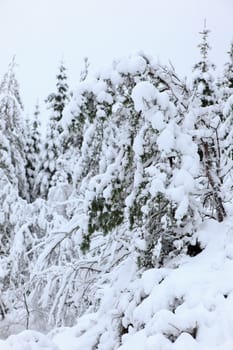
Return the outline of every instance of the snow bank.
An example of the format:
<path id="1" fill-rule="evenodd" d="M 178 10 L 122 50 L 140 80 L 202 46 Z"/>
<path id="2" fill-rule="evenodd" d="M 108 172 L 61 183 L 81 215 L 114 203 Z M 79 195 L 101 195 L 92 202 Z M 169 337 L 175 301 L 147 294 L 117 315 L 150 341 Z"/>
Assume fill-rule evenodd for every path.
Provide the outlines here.
<path id="1" fill-rule="evenodd" d="M 43 335 L 38 332 L 27 330 L 29 331 L 25 331 L 20 334 L 11 336 L 5 341 L 0 340 L 0 349 L 3 350 L 59 350 L 59 349 L 49 338 L 44 335 Z"/>
<path id="2" fill-rule="evenodd" d="M 0 341 L 0 350 L 76 350 L 80 349 L 89 350 L 93 349 L 106 350 L 116 349 L 121 350 L 156 350 L 233 350 L 233 281 L 232 277 L 233 265 L 233 232 L 232 217 L 221 224 L 211 220 L 205 222 L 195 237 L 201 244 L 203 251 L 194 257 L 183 255 L 170 262 L 167 268 L 151 269 L 144 272 L 141 277 L 136 278 L 132 257 L 120 264 L 112 273 L 112 280 L 99 292 L 103 299 L 98 313 L 87 314 L 79 319 L 76 326 L 72 328 L 57 329 L 46 337 L 36 332 L 26 331 L 18 335 L 12 336 L 5 341 Z"/>
<path id="3" fill-rule="evenodd" d="M 63 350 L 73 350 L 80 349 L 91 350 L 100 337 L 101 339 L 97 349 L 144 350 L 160 349 L 165 350 L 229 350 L 233 348 L 233 281 L 231 277 L 233 269 L 233 227 L 230 219 L 221 224 L 214 221 L 205 222 L 196 236 L 204 249 L 201 253 L 194 257 L 183 256 L 178 258 L 169 268 L 153 269 L 144 272 L 141 278 L 119 286 L 109 286 L 106 290 L 105 300 L 101 313 L 88 315 L 78 320 L 78 325 L 72 328 L 62 330 L 53 335 L 53 341 Z M 117 331 L 117 325 L 113 322 L 121 316 L 124 330 L 121 334 L 121 339 L 118 347 L 114 347 L 114 341 Z M 125 273 L 122 269 L 126 278 L 127 270 L 125 265 Z M 111 304 L 112 310 L 108 310 Z M 112 314 L 112 318 L 108 315 Z"/>

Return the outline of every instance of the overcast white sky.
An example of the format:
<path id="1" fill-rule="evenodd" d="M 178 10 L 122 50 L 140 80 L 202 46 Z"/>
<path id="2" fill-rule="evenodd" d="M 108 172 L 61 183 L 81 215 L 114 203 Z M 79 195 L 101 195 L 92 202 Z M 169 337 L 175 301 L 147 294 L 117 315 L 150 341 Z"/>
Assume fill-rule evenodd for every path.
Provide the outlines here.
<path id="1" fill-rule="evenodd" d="M 0 0 L 0 78 L 7 69 L 8 64 L 14 54 L 19 65 L 18 75 L 26 111 L 30 111 L 37 98 L 42 102 L 47 94 L 53 91 L 59 61 L 64 57 L 67 65 L 71 86 L 75 85 L 79 78 L 83 57 L 88 56 L 95 69 L 110 63 L 114 59 L 141 50 L 152 55 L 163 63 L 171 60 L 179 73 L 185 75 L 190 73 L 192 66 L 198 58 L 198 51 L 196 47 L 199 41 L 198 32 L 203 29 L 204 18 L 207 18 L 207 25 L 211 30 L 210 41 L 213 49 L 211 55 L 217 65 L 221 65 L 227 60 L 226 52 L 233 37 L 233 0 Z"/>

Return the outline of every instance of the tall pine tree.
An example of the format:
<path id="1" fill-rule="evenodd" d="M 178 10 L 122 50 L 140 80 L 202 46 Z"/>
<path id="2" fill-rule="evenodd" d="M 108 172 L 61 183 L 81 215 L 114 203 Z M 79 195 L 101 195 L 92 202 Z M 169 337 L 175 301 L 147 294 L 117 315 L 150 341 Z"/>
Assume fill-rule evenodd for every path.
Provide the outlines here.
<path id="1" fill-rule="evenodd" d="M 51 93 L 46 100 L 47 105 L 50 113 L 49 121 L 47 127 L 46 137 L 44 145 L 42 152 L 42 162 L 36 182 L 36 192 L 44 198 L 47 198 L 48 192 L 51 187 L 55 185 L 59 176 L 56 174 L 59 169 L 57 165 L 57 161 L 59 156 L 62 151 L 62 145 L 61 134 L 63 130 L 60 122 L 62 118 L 63 111 L 65 107 L 69 100 L 69 90 L 67 82 L 66 68 L 62 62 L 59 67 L 59 71 L 57 75 L 57 81 L 56 85 L 57 89 L 55 93 Z"/>
<path id="2" fill-rule="evenodd" d="M 26 171 L 29 189 L 29 194 L 31 203 L 36 199 L 35 187 L 37 174 L 38 173 L 38 169 L 40 165 L 41 155 L 41 127 L 40 114 L 39 105 L 36 103 L 33 119 L 27 119 L 26 122 L 26 137 L 27 135 L 25 152 L 26 162 Z"/>
<path id="3" fill-rule="evenodd" d="M 233 133 L 233 40 L 230 46 L 228 62 L 225 64 L 224 69 L 223 75 L 220 79 L 219 90 L 219 108 L 221 112 L 222 122 L 220 126 L 220 136 L 221 158 L 221 173 L 225 183 L 227 197 L 231 196 L 232 182 L 233 155 L 233 147 L 232 143 Z"/>
<path id="4" fill-rule="evenodd" d="M 202 179 L 200 183 L 202 187 L 203 199 L 204 206 L 211 210 L 210 215 L 215 215 L 216 219 L 221 222 L 226 215 L 223 203 L 221 191 L 220 163 L 219 140 L 218 131 L 220 120 L 217 110 L 217 100 L 214 81 L 213 71 L 215 67 L 209 60 L 209 53 L 210 47 L 208 41 L 209 30 L 205 26 L 201 34 L 202 40 L 198 47 L 200 48 L 201 60 L 194 66 L 193 87 L 193 94 L 190 105 L 190 110 L 195 119 L 194 127 L 195 129 L 194 134 L 198 145 L 202 168 Z"/>
<path id="5" fill-rule="evenodd" d="M 15 71 L 16 64 L 14 58 L 9 66 L 8 72 L 4 76 L 0 86 L 0 131 L 1 133 L 0 150 L 1 155 L 0 160 L 0 167 L 4 174 L 13 185 L 15 185 L 20 196 L 24 198 L 28 198 L 28 193 L 25 169 L 24 141 L 23 132 L 24 123 L 22 117 L 23 107 L 20 95 L 18 82 L 16 78 Z"/>

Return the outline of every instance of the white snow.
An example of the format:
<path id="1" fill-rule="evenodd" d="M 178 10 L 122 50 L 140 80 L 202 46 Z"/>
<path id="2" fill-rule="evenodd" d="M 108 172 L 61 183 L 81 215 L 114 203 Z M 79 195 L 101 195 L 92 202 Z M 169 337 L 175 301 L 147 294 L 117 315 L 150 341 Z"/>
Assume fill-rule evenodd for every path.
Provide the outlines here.
<path id="1" fill-rule="evenodd" d="M 159 150 L 163 152 L 170 153 L 174 149 L 175 141 L 174 137 L 173 124 L 169 124 L 161 133 L 158 137 L 157 142 Z"/>
<path id="2" fill-rule="evenodd" d="M 147 119 L 151 122 L 153 128 L 156 130 L 160 131 L 164 129 L 165 125 L 164 116 L 162 112 L 160 111 L 158 111 L 154 113 L 147 113 L 146 115 Z"/>
<path id="3" fill-rule="evenodd" d="M 121 59 L 117 65 L 116 69 L 117 71 L 118 72 L 122 74 L 131 74 L 142 73 L 145 71 L 146 67 L 146 62 L 143 58 L 143 57 L 136 55 L 137 56 L 132 56 L 128 58 L 125 57 Z"/>
<path id="4" fill-rule="evenodd" d="M 155 87 L 149 82 L 148 81 L 144 81 L 139 83 L 133 88 L 132 94 L 132 98 L 134 102 L 135 110 L 137 111 L 141 111 L 148 110 L 150 105 L 150 104 L 154 102 L 157 96 L 157 91 Z"/>
<path id="5" fill-rule="evenodd" d="M 11 336 L 5 341 L 0 340 L 0 349 L 3 350 L 59 350 L 59 347 L 58 347 L 47 337 L 35 331 L 29 331 L 29 330 L 21 333 L 17 335 L 13 335 Z"/>
<path id="6" fill-rule="evenodd" d="M 233 269 L 233 233 L 232 218 L 228 218 L 225 222 L 220 224 L 212 220 L 205 221 L 196 236 L 199 240 L 204 250 L 193 258 L 185 256 L 179 258 L 174 267 L 146 270 L 139 279 L 133 280 L 135 271 L 131 262 L 125 263 L 115 271 L 116 280 L 112 285 L 106 286 L 102 300 L 100 311 L 81 317 L 73 328 L 62 328 L 52 332 L 49 337 L 32 331 L 27 331 L 0 341 L 0 350 L 76 350 L 80 349 L 91 350 L 95 346 L 97 339 L 101 337 L 98 349 L 111 350 L 111 349 L 128 350 L 136 349 L 141 350 L 151 350 L 155 349 L 168 350 L 231 350 L 233 346 L 233 281 L 231 277 Z M 127 333 L 122 336 L 122 344 L 114 348 L 114 323 L 120 315 L 120 310 L 124 310 L 123 322 L 125 326 L 130 323 Z"/>

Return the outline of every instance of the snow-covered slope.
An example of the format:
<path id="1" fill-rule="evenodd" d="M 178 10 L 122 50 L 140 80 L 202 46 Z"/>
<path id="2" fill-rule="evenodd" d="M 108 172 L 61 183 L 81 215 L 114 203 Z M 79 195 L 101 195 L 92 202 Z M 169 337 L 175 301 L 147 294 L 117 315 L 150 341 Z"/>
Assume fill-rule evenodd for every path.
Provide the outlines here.
<path id="1" fill-rule="evenodd" d="M 31 331 L 27 330 L 29 331 L 25 331 L 18 335 L 13 335 L 11 336 L 5 341 L 0 340 L 0 349 L 3 350 L 55 350 L 59 350 L 59 348 L 47 337 L 35 331 Z"/>
<path id="2" fill-rule="evenodd" d="M 233 280 L 232 276 L 233 266 L 233 237 L 232 218 L 220 224 L 214 221 L 204 222 L 197 236 L 203 248 L 202 252 L 194 257 L 180 257 L 177 261 L 173 261 L 173 266 L 165 268 L 148 270 L 140 278 L 129 283 L 130 267 L 124 266 L 125 275 L 121 276 L 121 284 L 112 285 L 106 292 L 104 303 L 97 314 L 86 316 L 80 319 L 76 327 L 60 331 L 53 336 L 53 340 L 62 350 L 66 350 L 68 345 L 70 350 L 81 349 L 89 350 L 94 349 L 108 350 L 112 349 L 127 350 L 188 350 L 228 350 L 233 349 Z M 118 319 L 121 319 L 121 329 L 119 333 L 120 324 Z M 117 339 L 120 333 L 122 339 Z M 115 345 L 120 340 L 119 346 Z"/>
<path id="3" fill-rule="evenodd" d="M 18 335 L 12 336 L 5 341 L 0 342 L 0 350 L 91 350 L 95 349 L 104 350 L 118 349 L 125 350 L 233 350 L 233 232 L 232 217 L 221 223 L 211 220 L 204 222 L 196 237 L 200 241 L 203 251 L 194 257 L 181 256 L 170 262 L 169 266 L 158 269 L 152 269 L 135 278 L 135 268 L 133 260 L 130 258 L 121 263 L 111 274 L 107 283 L 99 292 L 102 298 L 98 313 L 86 314 L 77 321 L 77 325 L 71 328 L 56 329 L 46 337 L 34 331 L 26 331 Z"/>

